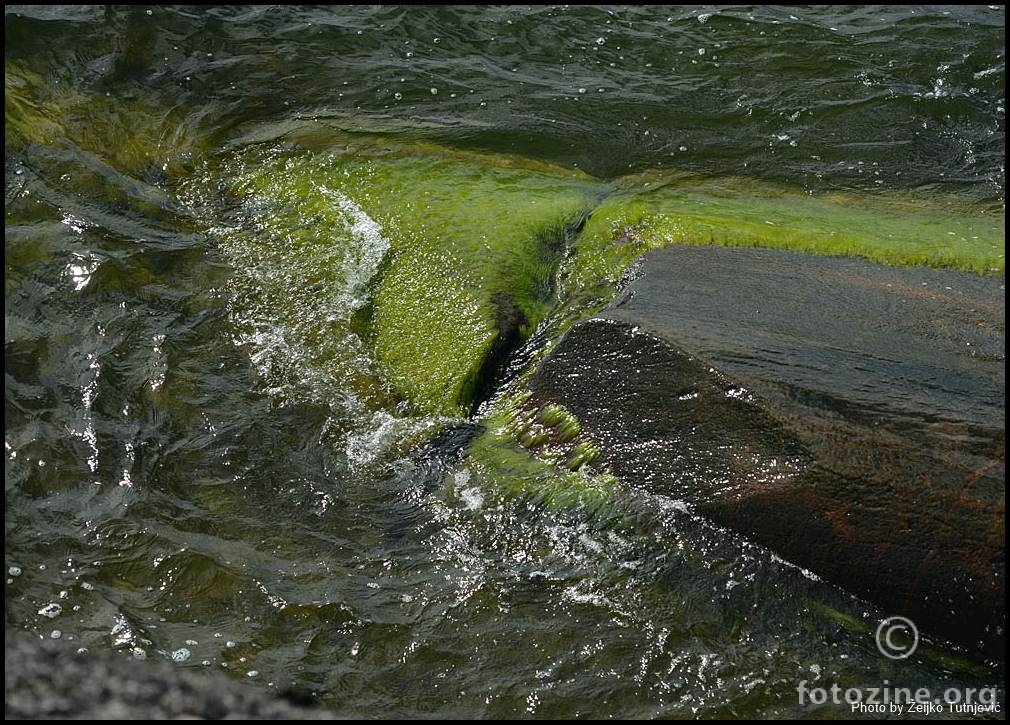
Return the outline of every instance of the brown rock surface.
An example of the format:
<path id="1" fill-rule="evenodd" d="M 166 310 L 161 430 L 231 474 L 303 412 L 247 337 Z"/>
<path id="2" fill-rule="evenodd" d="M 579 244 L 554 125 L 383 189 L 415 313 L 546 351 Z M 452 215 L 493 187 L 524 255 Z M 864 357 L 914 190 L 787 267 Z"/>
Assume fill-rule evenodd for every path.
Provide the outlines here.
<path id="1" fill-rule="evenodd" d="M 944 271 L 886 267 L 855 259 L 817 257 L 769 250 L 674 246 L 645 256 L 641 273 L 608 310 L 570 330 L 539 370 L 533 384 L 535 398 L 563 403 L 603 447 L 602 461 L 626 481 L 684 500 L 700 512 L 838 584 L 916 622 L 922 629 L 989 656 L 1002 657 L 1005 619 L 1005 408 L 1004 279 Z"/>

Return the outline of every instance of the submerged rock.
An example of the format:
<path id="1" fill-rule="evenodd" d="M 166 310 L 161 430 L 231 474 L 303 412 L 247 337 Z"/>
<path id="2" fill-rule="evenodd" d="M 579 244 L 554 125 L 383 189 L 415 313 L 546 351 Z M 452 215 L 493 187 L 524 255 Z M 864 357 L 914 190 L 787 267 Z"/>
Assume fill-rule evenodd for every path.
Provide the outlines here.
<path id="1" fill-rule="evenodd" d="M 609 187 L 574 171 L 511 157 L 459 151 L 417 142 L 288 129 L 229 155 L 206 176 L 223 194 L 228 224 L 214 229 L 237 270 L 235 304 L 256 360 L 268 358 L 289 389 L 318 378 L 323 399 L 349 398 L 367 410 L 461 418 L 475 411 L 487 430 L 470 441 L 468 459 L 505 490 L 539 490 L 541 499 L 600 508 L 618 483 L 666 493 L 860 595 L 914 618 L 926 629 L 987 652 L 1003 638 L 1003 295 L 1001 278 L 876 265 L 864 260 L 744 248 L 772 247 L 989 272 L 1002 271 L 1002 215 L 977 209 L 888 198 L 814 197 L 760 185 L 664 174 L 623 179 Z M 726 248 L 679 246 L 696 241 L 718 243 Z M 642 253 L 645 273 L 634 278 Z"/>
<path id="2" fill-rule="evenodd" d="M 316 123 L 291 121 L 251 132 L 208 161 L 203 175 L 182 185 L 237 270 L 236 296 L 251 337 L 284 337 L 286 345 L 297 344 L 299 359 L 310 359 L 370 408 L 388 409 L 404 401 L 413 413 L 459 416 L 473 412 L 492 392 L 505 359 L 538 329 L 551 338 L 608 304 L 629 264 L 649 249 L 701 241 L 731 246 L 768 246 L 831 254 L 851 254 L 896 264 L 926 264 L 992 272 L 1003 269 L 1002 214 L 954 198 L 913 199 L 892 195 L 813 195 L 754 182 L 654 172 L 605 183 L 575 170 L 519 157 L 459 150 L 412 139 L 404 129 L 355 134 L 332 118 Z"/>
<path id="3" fill-rule="evenodd" d="M 810 195 L 751 182 L 652 172 L 606 184 L 569 169 L 508 156 L 460 151 L 399 137 L 350 133 L 316 124 L 293 124 L 243 140 L 208 163 L 205 175 L 183 186 L 235 268 L 233 303 L 237 325 L 271 391 L 316 387 L 315 401 L 343 400 L 359 418 L 384 413 L 464 418 L 490 397 L 498 400 L 478 414 L 489 430 L 470 445 L 470 459 L 515 472 L 534 459 L 554 467 L 550 497 L 601 500 L 615 480 L 667 492 L 850 589 L 920 619 L 925 626 L 971 646 L 1001 638 L 1003 484 L 1003 296 L 1001 279 L 919 269 L 884 268 L 865 261 L 729 247 L 769 247 L 986 272 L 1003 271 L 1003 214 L 959 202 L 878 196 Z M 584 323 L 624 290 L 601 317 L 619 324 Z M 645 275 L 632 282 L 635 260 L 646 252 Z M 726 249 L 675 246 L 710 242 Z M 509 386 L 498 385 L 507 362 Z"/>
<path id="4" fill-rule="evenodd" d="M 570 235 L 595 199 L 600 187 L 580 173 L 516 158 L 470 154 L 432 146 L 372 139 L 351 141 L 345 138 L 315 153 L 252 149 L 228 160 L 220 171 L 229 195 L 240 202 L 229 227 L 217 230 L 239 273 L 251 282 L 238 290 L 246 299 L 246 316 L 254 326 L 258 317 L 272 316 L 285 329 L 305 328 L 319 314 L 305 314 L 326 307 L 329 326 L 288 338 L 317 337 L 318 344 L 305 340 L 306 351 L 317 345 L 326 348 L 325 360 L 346 359 L 350 369 L 363 345 L 396 399 L 404 400 L 419 414 L 466 415 L 487 393 L 500 365 L 550 311 L 555 299 L 555 274 Z M 378 402 L 377 384 L 335 371 L 333 375 L 362 397 Z M 319 292 L 315 301 L 299 299 L 314 288 Z M 358 258 L 367 253 L 368 265 Z"/>
<path id="5" fill-rule="evenodd" d="M 738 531 L 853 592 L 913 619 L 921 628 L 993 657 L 1001 654 L 1004 636 L 1005 406 L 1004 279 L 925 269 L 885 267 L 860 260 L 811 256 L 770 250 L 671 246 L 645 255 L 640 274 L 613 304 L 592 319 L 573 327 L 540 366 L 530 384 L 534 405 L 561 404 L 579 420 L 582 431 L 600 444 L 600 461 L 622 481 L 689 502 L 699 512 Z"/>

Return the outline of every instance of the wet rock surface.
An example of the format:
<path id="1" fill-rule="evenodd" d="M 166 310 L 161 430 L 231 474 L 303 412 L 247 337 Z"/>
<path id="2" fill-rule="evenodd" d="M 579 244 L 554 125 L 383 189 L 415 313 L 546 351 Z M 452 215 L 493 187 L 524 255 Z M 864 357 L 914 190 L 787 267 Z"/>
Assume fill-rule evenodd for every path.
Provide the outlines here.
<path id="1" fill-rule="evenodd" d="M 536 400 L 563 403 L 601 445 L 601 462 L 626 481 L 686 501 L 712 519 L 730 527 L 853 592 L 913 619 L 922 629 L 986 655 L 1002 657 L 1005 617 L 1005 422 L 1004 279 L 928 269 L 886 267 L 855 259 L 818 257 L 770 250 L 675 246 L 646 254 L 639 275 L 606 311 L 571 329 L 542 365 L 532 385 Z"/>
<path id="2" fill-rule="evenodd" d="M 166 662 L 138 661 L 128 656 L 104 650 L 78 654 L 74 643 L 40 639 L 29 634 L 8 629 L 5 634 L 5 719 L 263 719 L 334 719 L 333 715 L 322 709 L 297 706 L 254 687 L 230 679 L 222 674 L 183 670 Z"/>

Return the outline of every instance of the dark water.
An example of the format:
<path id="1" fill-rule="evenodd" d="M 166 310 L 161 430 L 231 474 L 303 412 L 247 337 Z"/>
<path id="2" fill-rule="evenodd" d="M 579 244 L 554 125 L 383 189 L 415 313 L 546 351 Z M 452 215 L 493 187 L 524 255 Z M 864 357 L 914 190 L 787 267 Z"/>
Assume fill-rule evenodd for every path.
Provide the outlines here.
<path id="1" fill-rule="evenodd" d="M 265 687 L 298 686 L 346 714 L 435 716 L 790 716 L 812 711 L 795 703 L 798 680 L 856 686 L 988 686 L 1002 681 L 1002 669 L 960 663 L 942 643 L 906 663 L 883 659 L 865 629 L 883 613 L 685 512 L 676 500 L 625 490 L 616 519 L 504 493 L 492 480 L 524 470 L 487 472 L 468 463 L 454 438 L 418 452 L 413 444 L 455 423 L 382 410 L 360 415 L 346 405 L 324 365 L 294 348 L 249 345 L 231 304 L 236 256 L 179 195 L 180 179 L 241 132 L 293 117 L 328 117 L 361 129 L 401 122 L 412 136 L 572 164 L 602 178 L 664 165 L 819 189 L 926 189 L 954 193 L 1000 210 L 1004 202 L 1005 32 L 1003 8 L 733 9 L 606 8 L 33 9 L 6 7 L 7 86 L 27 69 L 45 89 L 44 101 L 24 91 L 29 106 L 93 97 L 60 115 L 64 129 L 42 144 L 10 144 L 5 155 L 5 380 L 6 624 L 142 657 L 172 657 L 187 667 L 224 667 Z M 263 355 L 290 362 L 282 387 L 264 382 Z M 283 315 L 266 316 L 280 340 L 292 340 Z M 291 289 L 295 301 L 321 313 L 310 293 Z M 813 714 L 842 717 L 848 710 L 826 706 Z"/>
<path id="2" fill-rule="evenodd" d="M 339 112 L 433 122 L 453 141 L 575 163 L 603 177 L 666 164 L 733 174 L 764 176 L 807 186 L 947 186 L 992 200 L 1004 194 L 1005 52 L 1004 11 L 996 6 L 785 9 L 603 7 L 290 9 L 273 7 L 159 10 L 23 9 L 7 6 L 7 59 L 25 59 L 52 80 L 121 94 L 142 92 L 158 99 L 164 109 L 185 109 L 184 125 L 223 135 L 236 125 L 283 115 Z"/>

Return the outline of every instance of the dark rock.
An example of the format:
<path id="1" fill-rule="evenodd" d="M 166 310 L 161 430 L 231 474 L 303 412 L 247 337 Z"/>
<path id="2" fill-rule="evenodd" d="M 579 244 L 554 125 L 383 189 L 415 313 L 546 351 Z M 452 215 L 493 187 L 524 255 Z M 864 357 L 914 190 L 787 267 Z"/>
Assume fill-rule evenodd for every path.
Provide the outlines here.
<path id="1" fill-rule="evenodd" d="M 495 388 L 495 382 L 512 354 L 523 343 L 523 330 L 529 326 L 529 322 L 522 310 L 511 298 L 503 294 L 495 294 L 491 300 L 494 305 L 497 335 L 480 368 L 473 384 L 473 392 L 471 398 L 471 412 L 475 412 L 491 395 Z"/>
<path id="2" fill-rule="evenodd" d="M 8 629 L 5 634 L 5 718 L 13 719 L 334 719 L 334 715 L 318 708 L 299 707 L 254 686 L 236 681 L 219 672 L 183 669 L 163 661 L 140 661 L 117 652 L 93 650 L 86 654 L 78 654 L 74 643 L 40 638 L 27 633 Z"/>
<path id="3" fill-rule="evenodd" d="M 584 430 L 603 445 L 602 462 L 628 482 L 687 501 L 699 511 L 846 588 L 916 622 L 921 628 L 986 655 L 1002 657 L 1005 619 L 1005 443 L 1004 281 L 997 278 L 934 270 L 884 267 L 855 259 L 817 257 L 769 250 L 674 246 L 645 255 L 642 271 L 610 309 L 570 330 L 539 370 L 533 384 L 535 399 L 562 403 L 580 418 Z"/>

